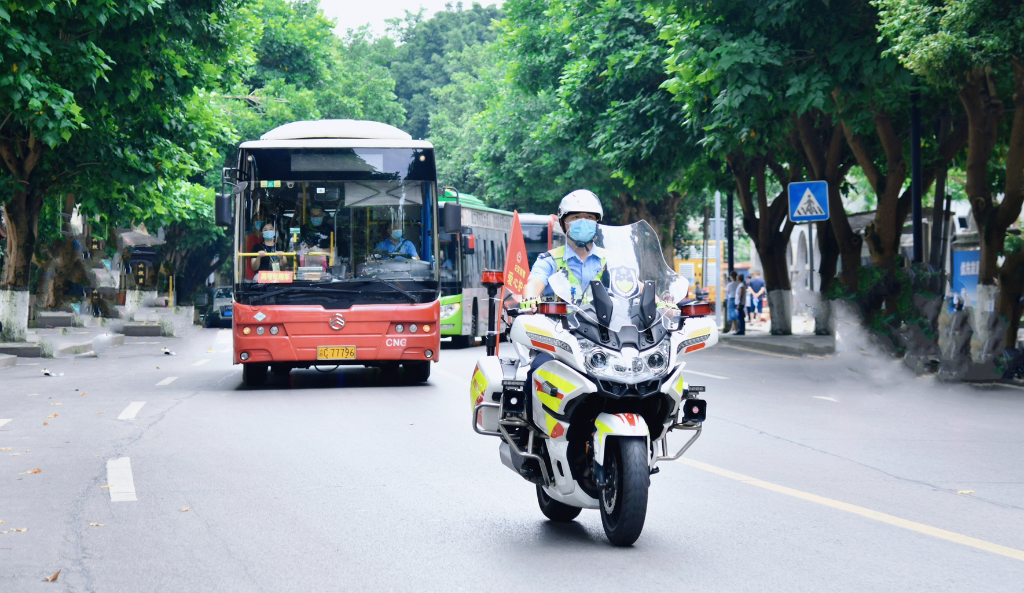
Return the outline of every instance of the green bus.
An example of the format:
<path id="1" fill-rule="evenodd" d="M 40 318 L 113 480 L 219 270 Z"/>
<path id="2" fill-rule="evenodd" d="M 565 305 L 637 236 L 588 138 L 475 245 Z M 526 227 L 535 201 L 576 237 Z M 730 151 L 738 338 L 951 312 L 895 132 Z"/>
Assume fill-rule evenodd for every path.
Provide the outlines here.
<path id="1" fill-rule="evenodd" d="M 465 347 L 472 345 L 477 337 L 484 337 L 489 323 L 486 289 L 481 285 L 481 272 L 485 270 L 504 270 L 505 256 L 512 225 L 513 212 L 487 207 L 481 199 L 446 188 L 443 195 L 439 196 L 440 220 L 446 220 L 443 211 L 449 204 L 458 204 L 461 208 L 461 233 L 440 234 L 440 249 L 439 253 L 441 288 L 440 330 L 442 338 L 450 337 L 453 347 Z"/>

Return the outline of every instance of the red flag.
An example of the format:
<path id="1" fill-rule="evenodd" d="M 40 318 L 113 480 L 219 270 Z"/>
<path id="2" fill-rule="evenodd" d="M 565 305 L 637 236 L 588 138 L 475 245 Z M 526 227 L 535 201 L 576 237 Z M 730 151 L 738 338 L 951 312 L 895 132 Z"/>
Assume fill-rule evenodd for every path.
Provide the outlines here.
<path id="1" fill-rule="evenodd" d="M 513 295 L 521 296 L 524 287 L 529 275 L 529 269 L 526 248 L 517 211 L 514 211 L 511 233 L 508 246 L 503 276 L 504 284 Z"/>
<path id="2" fill-rule="evenodd" d="M 506 287 L 512 295 L 521 296 L 530 272 L 527 253 L 518 214 L 518 211 L 514 211 L 511 234 L 507 248 L 506 260 L 503 273 L 503 279 L 504 283 L 499 301 L 499 317 L 497 325 L 499 333 L 501 332 L 501 312 L 504 308 Z"/>

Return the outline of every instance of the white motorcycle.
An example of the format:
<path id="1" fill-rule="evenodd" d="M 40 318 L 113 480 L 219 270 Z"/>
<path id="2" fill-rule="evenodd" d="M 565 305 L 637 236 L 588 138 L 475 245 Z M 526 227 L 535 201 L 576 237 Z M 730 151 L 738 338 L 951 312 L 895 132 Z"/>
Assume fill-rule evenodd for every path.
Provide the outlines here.
<path id="1" fill-rule="evenodd" d="M 551 521 L 570 522 L 584 509 L 600 509 L 605 534 L 613 545 L 628 546 L 637 540 L 645 522 L 650 476 L 659 471 L 658 462 L 679 459 L 699 437 L 706 412 L 706 402 L 693 396 L 705 390 L 684 380 L 682 356 L 718 343 L 718 331 L 707 301 L 685 300 L 688 282 L 667 267 L 656 233 L 645 221 L 625 227 L 600 226 L 595 243 L 606 252 L 606 271 L 579 295 L 564 273 L 555 273 L 548 281 L 557 298 L 542 300 L 535 314 L 516 314 L 508 334 L 512 352 L 480 358 L 470 383 L 474 431 L 499 438 L 502 463 L 536 486 L 540 509 Z M 674 454 L 669 454 L 668 433 L 678 430 L 694 433 Z"/>

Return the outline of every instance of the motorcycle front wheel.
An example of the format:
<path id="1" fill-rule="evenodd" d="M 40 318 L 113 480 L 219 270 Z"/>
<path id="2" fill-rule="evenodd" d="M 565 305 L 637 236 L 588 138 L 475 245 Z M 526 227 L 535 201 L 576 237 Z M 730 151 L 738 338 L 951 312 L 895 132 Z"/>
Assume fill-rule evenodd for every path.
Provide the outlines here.
<path id="1" fill-rule="evenodd" d="M 604 469 L 607 484 L 602 491 L 600 512 L 605 533 L 611 543 L 616 546 L 631 546 L 639 537 L 644 525 L 648 501 L 649 473 L 646 444 L 644 439 L 619 437 L 609 439 L 606 444 Z"/>
<path id="2" fill-rule="evenodd" d="M 543 514 L 550 520 L 554 522 L 566 523 L 574 520 L 581 512 L 582 508 L 567 505 L 553 499 L 545 493 L 542 486 L 536 485 L 539 506 Z"/>

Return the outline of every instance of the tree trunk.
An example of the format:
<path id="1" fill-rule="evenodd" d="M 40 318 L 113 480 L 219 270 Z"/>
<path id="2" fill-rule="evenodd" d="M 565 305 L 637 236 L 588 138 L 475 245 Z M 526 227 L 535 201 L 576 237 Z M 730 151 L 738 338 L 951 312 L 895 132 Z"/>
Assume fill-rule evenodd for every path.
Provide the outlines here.
<path id="1" fill-rule="evenodd" d="M 943 265 L 942 258 L 942 233 L 946 219 L 945 208 L 946 185 L 948 166 L 941 166 L 938 170 L 936 176 L 932 217 L 929 262 L 933 268 L 938 269 Z M 940 144 L 944 143 L 948 139 L 951 122 L 947 109 L 939 119 L 936 135 Z"/>
<path id="2" fill-rule="evenodd" d="M 672 191 L 662 197 L 657 203 L 649 204 L 646 199 L 626 192 L 620 192 L 615 199 L 617 216 L 609 218 L 625 225 L 644 220 L 648 222 L 659 236 L 664 257 L 667 265 L 674 270 L 675 251 L 674 234 L 679 203 L 687 195 Z"/>
<path id="3" fill-rule="evenodd" d="M 982 244 L 982 258 L 987 256 L 996 257 L 1004 248 L 1006 232 L 1010 225 L 1019 218 L 1024 201 L 1024 65 L 1014 59 L 1014 113 L 1011 125 L 1011 133 L 1006 155 L 1006 174 L 1003 200 L 997 210 L 992 230 L 985 233 L 985 240 L 991 239 L 991 245 Z M 1017 252 L 1008 255 L 999 270 L 1000 290 L 996 310 L 1001 317 L 1005 316 L 1008 324 L 1005 334 L 1004 345 L 1008 348 L 1016 347 L 1017 335 L 1021 314 L 1022 277 L 1024 277 L 1024 254 Z M 994 254 L 986 253 L 986 248 L 995 250 Z"/>
<path id="4" fill-rule="evenodd" d="M 728 154 L 729 167 L 736 180 L 745 231 L 753 240 L 762 264 L 771 313 L 771 332 L 775 335 L 787 335 L 791 333 L 791 303 L 781 304 L 784 299 L 791 299 L 791 289 L 786 252 L 794 224 L 788 220 L 788 184 L 782 176 L 788 174 L 776 163 L 771 163 L 768 155 L 746 156 L 738 153 Z M 770 164 L 779 178 L 783 191 L 768 205 L 765 170 Z M 800 171 L 800 166 L 791 166 L 788 173 L 790 179 Z M 755 187 L 751 188 L 752 179 Z"/>

